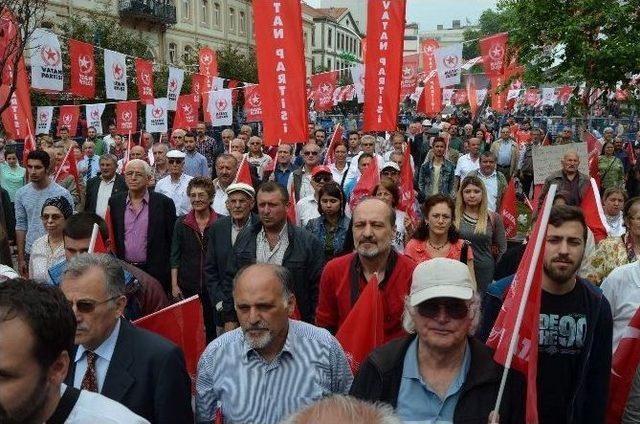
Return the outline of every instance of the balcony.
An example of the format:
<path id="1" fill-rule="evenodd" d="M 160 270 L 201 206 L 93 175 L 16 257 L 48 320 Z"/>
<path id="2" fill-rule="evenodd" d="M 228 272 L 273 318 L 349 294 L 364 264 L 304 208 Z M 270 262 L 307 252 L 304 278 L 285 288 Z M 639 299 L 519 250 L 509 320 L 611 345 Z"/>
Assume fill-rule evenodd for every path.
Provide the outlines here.
<path id="1" fill-rule="evenodd" d="M 143 20 L 152 23 L 166 26 L 171 25 L 176 23 L 176 7 L 171 1 L 167 0 L 119 0 L 119 11 L 120 17 L 133 20 Z"/>

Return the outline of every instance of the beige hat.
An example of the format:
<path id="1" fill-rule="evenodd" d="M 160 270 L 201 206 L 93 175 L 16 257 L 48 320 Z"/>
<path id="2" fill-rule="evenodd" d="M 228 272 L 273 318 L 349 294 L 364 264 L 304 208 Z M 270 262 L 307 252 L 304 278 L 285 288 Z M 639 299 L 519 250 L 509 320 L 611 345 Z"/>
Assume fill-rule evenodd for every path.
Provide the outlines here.
<path id="1" fill-rule="evenodd" d="M 472 278 L 467 265 L 457 260 L 445 258 L 435 258 L 421 263 L 417 265 L 413 272 L 412 281 L 410 292 L 410 305 L 415 306 L 429 299 L 440 297 L 447 297 L 468 300 L 472 298 L 476 288 L 476 283 Z"/>
<path id="2" fill-rule="evenodd" d="M 254 196 L 255 198 L 255 191 L 253 187 L 252 186 L 245 183 L 234 183 L 229 185 L 226 189 L 227 196 L 228 195 L 239 191 L 248 195 L 253 198 Z"/>
<path id="3" fill-rule="evenodd" d="M 183 152 L 179 150 L 174 149 L 167 152 L 166 157 L 168 158 L 183 159 L 186 157 L 186 153 Z"/>

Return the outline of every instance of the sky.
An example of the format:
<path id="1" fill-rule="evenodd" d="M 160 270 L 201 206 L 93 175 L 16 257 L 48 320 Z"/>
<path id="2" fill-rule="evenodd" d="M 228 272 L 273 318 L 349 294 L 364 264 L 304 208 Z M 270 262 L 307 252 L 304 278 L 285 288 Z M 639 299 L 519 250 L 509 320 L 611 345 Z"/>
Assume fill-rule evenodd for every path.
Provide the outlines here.
<path id="1" fill-rule="evenodd" d="M 476 21 L 484 10 L 488 8 L 495 8 L 496 0 L 408 0 L 407 11 L 407 22 L 418 22 L 420 31 L 436 29 L 437 24 L 443 24 L 445 28 L 451 27 L 452 20 L 459 19 L 462 25 L 465 25 L 465 19 L 469 19 L 472 23 Z M 310 5 L 314 7 L 319 7 L 320 0 L 304 0 Z M 367 0 L 352 0 L 355 2 L 361 2 Z"/>

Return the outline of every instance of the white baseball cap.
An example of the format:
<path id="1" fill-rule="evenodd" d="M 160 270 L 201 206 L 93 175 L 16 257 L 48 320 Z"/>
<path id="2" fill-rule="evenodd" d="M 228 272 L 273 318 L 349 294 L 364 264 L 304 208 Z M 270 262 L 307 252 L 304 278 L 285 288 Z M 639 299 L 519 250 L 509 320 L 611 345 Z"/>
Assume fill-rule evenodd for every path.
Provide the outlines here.
<path id="1" fill-rule="evenodd" d="M 457 260 L 446 258 L 435 258 L 421 263 L 417 265 L 413 272 L 412 281 L 410 292 L 410 306 L 416 306 L 425 301 L 433 298 L 446 297 L 467 300 L 471 299 L 476 290 L 476 284 L 471 275 L 467 265 Z"/>

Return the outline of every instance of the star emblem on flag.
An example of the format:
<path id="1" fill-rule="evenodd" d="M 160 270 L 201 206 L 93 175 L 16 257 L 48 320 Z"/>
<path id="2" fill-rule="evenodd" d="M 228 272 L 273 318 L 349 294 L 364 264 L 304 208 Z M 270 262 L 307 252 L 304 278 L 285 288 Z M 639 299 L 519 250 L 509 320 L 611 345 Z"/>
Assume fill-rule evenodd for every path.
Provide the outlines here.
<path id="1" fill-rule="evenodd" d="M 98 110 L 95 109 L 91 111 L 90 117 L 94 120 L 96 120 L 100 118 L 100 114 L 99 114 Z"/>
<path id="2" fill-rule="evenodd" d="M 163 109 L 159 107 L 157 107 L 152 109 L 152 115 L 156 118 L 157 118 L 161 117 L 163 113 Z"/>
<path id="3" fill-rule="evenodd" d="M 501 45 L 497 44 L 494 44 L 489 51 L 489 56 L 494 60 L 501 60 L 504 55 L 504 49 Z"/>
<path id="4" fill-rule="evenodd" d="M 78 58 L 78 62 L 80 69 L 80 70 L 83 74 L 87 74 L 92 71 L 93 67 L 93 62 L 90 57 L 86 56 L 87 55 L 83 55 Z"/>
<path id="5" fill-rule="evenodd" d="M 171 79 L 169 83 L 169 90 L 173 92 L 175 92 L 177 88 L 177 81 L 175 79 Z"/>
<path id="6" fill-rule="evenodd" d="M 192 114 L 192 106 L 187 104 L 182 106 L 182 109 L 185 114 L 190 115 Z"/>
<path id="7" fill-rule="evenodd" d="M 71 123 L 72 119 L 72 115 L 67 114 L 63 116 L 63 123 L 68 126 Z"/>
<path id="8" fill-rule="evenodd" d="M 52 66 L 56 66 L 60 61 L 60 56 L 58 51 L 47 45 L 45 45 L 41 50 L 41 56 L 43 60 L 47 65 Z"/>
<path id="9" fill-rule="evenodd" d="M 210 54 L 204 54 L 201 59 L 203 64 L 207 65 L 211 64 L 212 60 L 212 58 Z"/>
<path id="10" fill-rule="evenodd" d="M 151 79 L 149 74 L 145 72 L 141 74 L 141 78 L 142 82 L 146 85 L 150 85 L 150 81 Z"/>
<path id="11" fill-rule="evenodd" d="M 122 79 L 123 75 L 123 68 L 118 63 L 114 63 L 112 69 L 114 78 L 117 80 L 118 80 Z"/>
<path id="12" fill-rule="evenodd" d="M 216 106 L 219 111 L 225 110 L 227 107 L 227 101 L 224 99 L 218 99 L 216 102 Z"/>
<path id="13" fill-rule="evenodd" d="M 457 66 L 458 62 L 458 57 L 454 55 L 448 55 L 443 59 L 444 65 L 448 68 L 454 68 Z"/>
<path id="14" fill-rule="evenodd" d="M 405 66 L 402 71 L 403 72 L 403 76 L 407 78 L 411 77 L 413 74 L 413 68 L 409 66 Z"/>
<path id="15" fill-rule="evenodd" d="M 250 98 L 249 100 L 251 105 L 254 107 L 259 107 L 261 103 L 261 102 L 260 98 L 258 94 L 253 94 Z"/>
<path id="16" fill-rule="evenodd" d="M 132 115 L 130 111 L 124 111 L 122 115 L 123 120 L 128 121 L 130 121 L 132 117 Z"/>
<path id="17" fill-rule="evenodd" d="M 320 91 L 326 94 L 330 93 L 332 90 L 332 86 L 329 84 L 325 82 L 320 85 Z"/>

